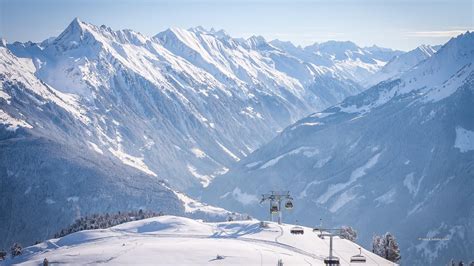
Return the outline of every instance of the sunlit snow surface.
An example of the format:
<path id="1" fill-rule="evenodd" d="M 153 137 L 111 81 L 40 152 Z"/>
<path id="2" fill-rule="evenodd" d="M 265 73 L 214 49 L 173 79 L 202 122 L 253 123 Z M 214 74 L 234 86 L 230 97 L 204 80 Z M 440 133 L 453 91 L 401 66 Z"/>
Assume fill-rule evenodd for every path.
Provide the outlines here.
<path id="1" fill-rule="evenodd" d="M 258 220 L 217 223 L 210 223 L 174 216 L 163 216 L 124 224 L 107 229 L 78 232 L 58 239 L 53 239 L 25 249 L 23 255 L 13 260 L 7 260 L 6 265 L 16 264 L 25 265 L 39 265 L 46 257 L 51 265 L 56 263 L 77 265 L 94 264 L 129 265 L 276 265 L 280 258 L 285 265 L 324 265 L 323 259 L 327 256 L 329 247 L 329 238 L 321 239 L 309 228 L 304 228 L 305 235 L 293 235 L 289 232 L 293 225 L 270 223 L 268 228 L 261 228 Z M 347 240 L 334 238 L 334 254 L 340 258 L 342 265 L 349 265 L 350 257 L 359 253 L 358 245 Z M 367 265 L 392 265 L 391 263 L 362 248 L 362 254 L 367 257 Z M 223 259 L 216 259 L 217 255 L 221 255 Z"/>
<path id="2" fill-rule="evenodd" d="M 455 148 L 457 148 L 462 152 L 474 151 L 474 131 L 470 131 L 465 129 L 461 127 L 456 127 L 456 133 Z"/>

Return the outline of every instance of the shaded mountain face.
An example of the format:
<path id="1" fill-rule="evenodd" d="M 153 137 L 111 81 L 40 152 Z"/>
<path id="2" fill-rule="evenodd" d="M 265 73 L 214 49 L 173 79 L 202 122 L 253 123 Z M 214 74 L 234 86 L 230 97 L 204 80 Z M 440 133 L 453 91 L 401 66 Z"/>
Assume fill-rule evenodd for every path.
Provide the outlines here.
<path id="1" fill-rule="evenodd" d="M 268 216 L 268 206 L 259 206 L 260 195 L 271 190 L 289 190 L 295 198 L 295 209 L 287 214 L 287 222 L 296 219 L 306 225 L 325 224 L 332 226 L 350 225 L 358 230 L 360 238 L 366 247 L 370 247 L 370 241 L 373 235 L 389 231 L 395 234 L 402 250 L 402 262 L 411 265 L 443 265 L 453 258 L 465 261 L 472 259 L 473 242 L 474 200 L 474 49 L 474 34 L 469 32 L 449 41 L 435 54 L 403 74 L 397 79 L 381 83 L 356 96 L 350 97 L 339 104 L 309 116 L 288 127 L 277 137 L 238 163 L 236 167 L 223 176 L 216 178 L 203 194 L 206 201 L 237 210 L 246 210 L 260 217 Z"/>

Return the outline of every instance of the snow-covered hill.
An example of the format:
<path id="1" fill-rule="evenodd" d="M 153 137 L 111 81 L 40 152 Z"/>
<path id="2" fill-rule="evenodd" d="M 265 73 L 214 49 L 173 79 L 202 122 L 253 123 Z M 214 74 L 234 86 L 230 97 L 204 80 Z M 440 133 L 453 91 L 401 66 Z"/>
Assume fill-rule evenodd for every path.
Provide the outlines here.
<path id="1" fill-rule="evenodd" d="M 324 265 L 323 259 L 328 256 L 329 244 L 329 238 L 322 239 L 310 228 L 304 227 L 305 234 L 301 235 L 293 235 L 289 232 L 293 226 L 289 224 L 279 225 L 275 223 L 269 223 L 267 228 L 260 227 L 260 222 L 256 220 L 216 223 L 210 223 L 174 216 L 163 216 L 124 224 L 107 229 L 83 231 L 71 234 L 58 239 L 52 239 L 24 249 L 23 255 L 6 261 L 5 265 L 37 265 L 42 263 L 45 258 L 52 264 L 60 263 L 78 265 L 93 264 L 176 265 L 276 265 L 280 258 L 285 265 Z M 334 237 L 334 255 L 339 257 L 342 265 L 350 265 L 350 257 L 359 253 L 359 245 L 348 240 Z M 396 265 L 362 248 L 362 253 L 368 261 L 363 265 Z"/>
<path id="2" fill-rule="evenodd" d="M 256 215 L 262 212 L 258 203 L 260 194 L 273 190 L 290 190 L 296 199 L 294 203 L 298 208 L 289 216 L 306 224 L 313 224 L 321 219 L 330 224 L 349 224 L 362 233 L 362 243 L 369 247 L 372 234 L 390 231 L 396 235 L 402 250 L 402 262 L 412 265 L 442 265 L 453 259 L 471 261 L 474 248 L 474 193 L 474 56 L 474 33 L 468 32 L 449 41 L 433 55 L 391 81 L 382 82 L 357 96 L 350 97 L 337 105 L 309 116 L 288 127 L 277 137 L 244 159 L 227 174 L 216 179 L 204 194 L 206 200 L 234 210 L 244 210 Z"/>

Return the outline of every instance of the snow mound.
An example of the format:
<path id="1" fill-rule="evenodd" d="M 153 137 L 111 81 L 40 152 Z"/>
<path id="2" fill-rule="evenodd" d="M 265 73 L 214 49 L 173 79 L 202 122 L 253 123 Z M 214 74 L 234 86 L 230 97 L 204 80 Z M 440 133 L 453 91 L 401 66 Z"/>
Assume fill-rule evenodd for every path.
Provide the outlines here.
<path id="1" fill-rule="evenodd" d="M 157 217 L 136 221 L 131 222 L 119 225 L 111 228 L 112 231 L 119 232 L 145 234 L 161 233 L 172 234 L 212 234 L 212 230 L 211 226 L 201 222 L 191 219 L 182 217 L 172 216 L 165 216 L 161 217 Z"/>
<path id="2" fill-rule="evenodd" d="M 305 233 L 301 235 L 293 235 L 289 232 L 293 226 L 288 224 L 279 225 L 275 223 L 269 222 L 267 227 L 261 227 L 260 222 L 256 220 L 218 223 L 207 223 L 197 220 L 173 216 L 162 216 L 143 220 L 131 222 L 103 230 L 94 230 L 77 232 L 59 239 L 54 239 L 26 248 L 21 256 L 5 261 L 7 265 L 15 264 L 24 265 L 39 265 L 46 257 L 51 264 L 59 263 L 76 265 L 83 264 L 111 264 L 115 265 L 126 264 L 141 265 L 145 264 L 162 265 L 275 265 L 280 258 L 287 265 L 324 265 L 324 258 L 328 255 L 329 238 L 321 239 L 313 232 L 311 228 L 303 227 Z M 334 242 L 334 251 L 341 261 L 341 265 L 349 265 L 351 256 L 359 253 L 359 245 L 350 241 L 335 237 Z M 395 265 L 362 248 L 362 253 L 367 259 L 367 265 Z"/>

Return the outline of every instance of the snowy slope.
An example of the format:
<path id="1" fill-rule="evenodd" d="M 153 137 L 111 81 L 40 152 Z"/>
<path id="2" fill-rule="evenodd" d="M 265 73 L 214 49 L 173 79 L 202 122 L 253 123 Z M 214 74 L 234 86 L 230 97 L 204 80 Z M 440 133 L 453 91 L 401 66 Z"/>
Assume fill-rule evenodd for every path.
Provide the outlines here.
<path id="1" fill-rule="evenodd" d="M 313 224 L 320 219 L 330 224 L 349 224 L 361 233 L 363 245 L 369 248 L 372 234 L 380 234 L 391 230 L 400 242 L 403 263 L 411 265 L 442 265 L 453 259 L 467 261 L 472 260 L 474 208 L 473 188 L 474 154 L 472 139 L 474 132 L 474 33 L 468 32 L 451 40 L 430 57 L 404 73 L 397 79 L 383 82 L 326 110 L 311 115 L 286 128 L 280 135 L 241 161 L 225 175 L 215 180 L 204 194 L 204 200 L 232 210 L 244 210 L 258 216 L 262 209 L 258 204 L 260 194 L 273 190 L 290 190 L 296 199 L 294 205 L 300 207 L 289 216 L 306 224 Z"/>
<path id="2" fill-rule="evenodd" d="M 366 87 L 370 87 L 382 81 L 390 79 L 395 78 L 413 67 L 424 60 L 432 56 L 436 51 L 433 46 L 425 45 L 421 45 L 413 50 L 395 57 L 391 60 L 381 69 L 373 75 L 366 80 L 361 83 Z"/>
<path id="3" fill-rule="evenodd" d="M 23 255 L 6 261 L 5 265 L 37 265 L 47 258 L 50 263 L 77 264 L 128 264 L 143 265 L 147 264 L 160 265 L 276 265 L 280 258 L 285 265 L 324 265 L 323 259 L 328 255 L 329 239 L 320 239 L 310 228 L 304 227 L 305 235 L 293 235 L 289 232 L 292 226 L 288 224 L 279 225 L 271 222 L 268 228 L 261 228 L 258 220 L 218 223 L 210 223 L 173 216 L 163 216 L 124 224 L 103 230 L 93 230 L 78 232 L 58 239 L 54 239 L 26 248 Z M 334 242 L 334 254 L 340 258 L 341 265 L 349 265 L 350 257 L 359 253 L 358 245 L 352 242 L 335 237 Z M 362 248 L 362 253 L 367 259 L 366 265 L 395 265 Z M 223 259 L 216 259 L 217 255 L 221 255 Z"/>

